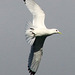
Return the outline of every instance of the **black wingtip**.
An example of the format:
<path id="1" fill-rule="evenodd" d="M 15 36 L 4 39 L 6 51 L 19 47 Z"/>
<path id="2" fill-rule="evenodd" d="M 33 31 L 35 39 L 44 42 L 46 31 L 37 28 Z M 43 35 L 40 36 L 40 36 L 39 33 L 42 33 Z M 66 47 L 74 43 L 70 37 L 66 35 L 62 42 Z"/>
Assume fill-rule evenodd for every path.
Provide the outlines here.
<path id="1" fill-rule="evenodd" d="M 27 0 L 22 0 L 25 2 Z"/>
<path id="2" fill-rule="evenodd" d="M 35 71 L 34 73 L 28 66 L 28 70 L 30 74 L 31 75 L 35 75 Z"/>
<path id="3" fill-rule="evenodd" d="M 25 3 L 26 5 L 26 0 L 23 0 Z"/>

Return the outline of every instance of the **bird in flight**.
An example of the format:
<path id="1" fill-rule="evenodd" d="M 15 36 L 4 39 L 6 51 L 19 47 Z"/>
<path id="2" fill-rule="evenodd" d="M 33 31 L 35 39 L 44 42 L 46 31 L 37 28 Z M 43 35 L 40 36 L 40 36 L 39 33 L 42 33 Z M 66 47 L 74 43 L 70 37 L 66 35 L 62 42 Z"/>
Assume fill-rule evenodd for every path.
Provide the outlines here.
<path id="1" fill-rule="evenodd" d="M 61 34 L 61 31 L 60 33 L 58 29 L 54 29 L 53 27 L 53 29 L 49 29 L 46 27 L 44 22 L 45 18 L 45 14 L 43 10 L 42 10 L 38 4 L 36 4 L 34 0 L 23 0 L 25 3 L 27 7 L 33 16 L 33 21 L 30 23 L 28 23 L 28 27 L 25 33 L 26 33 L 25 36 L 26 34 L 26 39 L 31 46 L 31 50 L 29 55 L 28 64 L 28 68 L 30 75 L 35 75 L 35 73 L 36 73 L 40 63 L 42 55 L 43 55 L 43 45 L 45 40 L 47 36 L 50 36 L 54 34 Z"/>

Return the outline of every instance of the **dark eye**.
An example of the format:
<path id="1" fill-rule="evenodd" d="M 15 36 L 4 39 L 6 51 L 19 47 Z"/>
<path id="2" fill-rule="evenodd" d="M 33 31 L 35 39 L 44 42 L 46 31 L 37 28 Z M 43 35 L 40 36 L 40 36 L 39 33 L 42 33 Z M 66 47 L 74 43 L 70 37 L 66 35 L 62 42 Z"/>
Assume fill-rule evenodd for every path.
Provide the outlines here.
<path id="1" fill-rule="evenodd" d="M 58 31 L 57 29 L 56 31 Z"/>

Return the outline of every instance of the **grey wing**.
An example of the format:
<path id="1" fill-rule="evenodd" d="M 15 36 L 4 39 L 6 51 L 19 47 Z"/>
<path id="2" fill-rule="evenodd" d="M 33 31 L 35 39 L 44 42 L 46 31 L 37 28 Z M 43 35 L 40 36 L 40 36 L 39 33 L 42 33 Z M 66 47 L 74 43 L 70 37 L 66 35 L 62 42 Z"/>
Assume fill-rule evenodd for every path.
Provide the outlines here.
<path id="1" fill-rule="evenodd" d="M 35 74 L 39 66 L 43 52 L 42 50 L 44 49 L 42 49 L 44 41 L 46 37 L 36 37 L 35 41 L 31 48 L 31 51 L 29 56 L 28 65 L 28 69 L 30 73 L 31 74 Z"/>

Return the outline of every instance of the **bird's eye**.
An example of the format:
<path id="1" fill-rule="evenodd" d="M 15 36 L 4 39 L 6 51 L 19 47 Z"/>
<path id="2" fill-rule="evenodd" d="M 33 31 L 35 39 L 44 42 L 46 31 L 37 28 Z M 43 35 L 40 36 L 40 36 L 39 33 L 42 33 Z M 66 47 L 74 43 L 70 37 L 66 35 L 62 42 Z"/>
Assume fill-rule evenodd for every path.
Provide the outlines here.
<path id="1" fill-rule="evenodd" d="M 58 31 L 57 29 L 56 31 Z"/>

